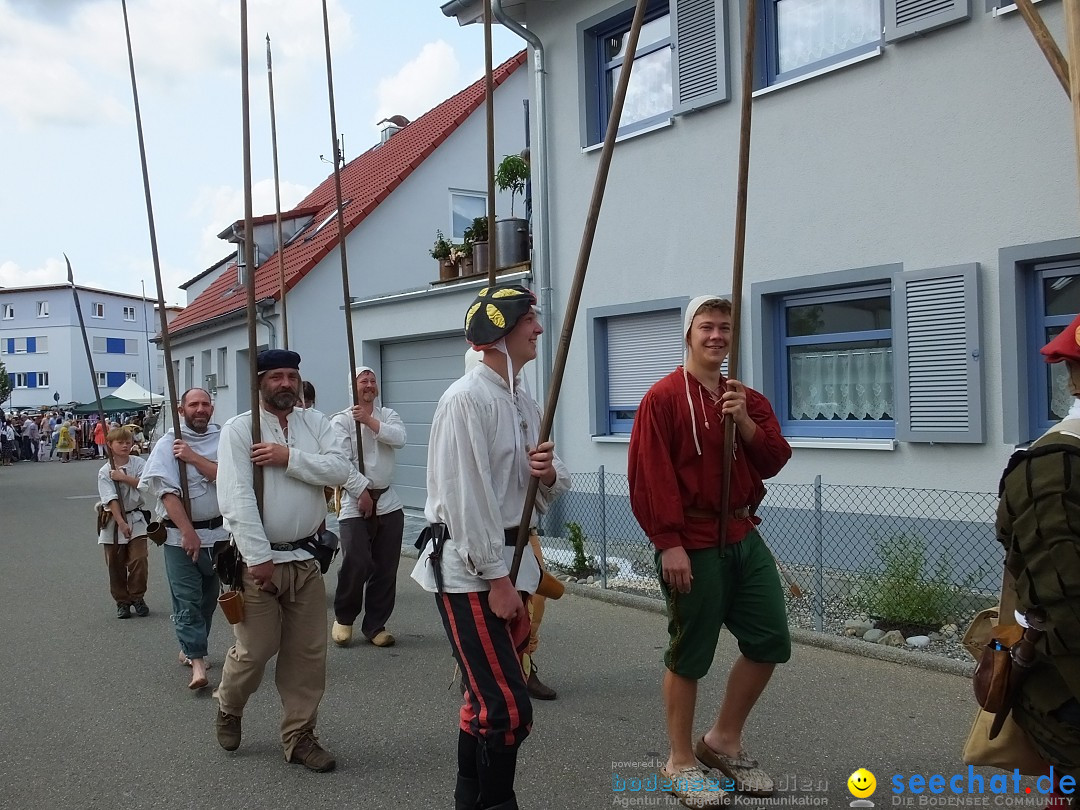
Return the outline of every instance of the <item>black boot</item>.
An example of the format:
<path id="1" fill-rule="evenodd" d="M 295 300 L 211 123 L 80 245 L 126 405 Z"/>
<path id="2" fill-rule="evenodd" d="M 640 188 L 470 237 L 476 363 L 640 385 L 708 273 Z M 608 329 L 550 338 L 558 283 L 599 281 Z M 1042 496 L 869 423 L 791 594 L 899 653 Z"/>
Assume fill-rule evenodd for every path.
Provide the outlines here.
<path id="1" fill-rule="evenodd" d="M 510 798 L 496 805 L 491 805 L 483 810 L 519 810 L 519 806 L 515 795 L 511 794 Z"/>
<path id="2" fill-rule="evenodd" d="M 454 794 L 455 806 L 455 810 L 476 810 L 479 806 L 479 781 L 475 778 L 469 778 L 458 774 Z"/>

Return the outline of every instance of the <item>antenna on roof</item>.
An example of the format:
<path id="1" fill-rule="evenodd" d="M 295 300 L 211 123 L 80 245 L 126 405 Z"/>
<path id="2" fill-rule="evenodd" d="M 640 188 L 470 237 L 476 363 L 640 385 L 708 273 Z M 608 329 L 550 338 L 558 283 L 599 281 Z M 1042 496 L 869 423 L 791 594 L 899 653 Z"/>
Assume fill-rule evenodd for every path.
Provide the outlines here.
<path id="1" fill-rule="evenodd" d="M 343 132 L 336 141 L 337 147 L 336 149 L 337 153 L 338 165 L 345 166 L 344 149 L 344 137 Z M 324 154 L 319 154 L 319 160 L 325 163 L 334 164 L 331 160 L 327 159 Z"/>

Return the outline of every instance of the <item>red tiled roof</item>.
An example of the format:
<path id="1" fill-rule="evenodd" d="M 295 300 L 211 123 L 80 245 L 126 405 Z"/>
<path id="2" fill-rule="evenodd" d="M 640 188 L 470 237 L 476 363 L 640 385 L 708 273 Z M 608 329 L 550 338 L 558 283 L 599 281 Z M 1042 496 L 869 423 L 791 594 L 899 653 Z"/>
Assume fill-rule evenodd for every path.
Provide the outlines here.
<path id="1" fill-rule="evenodd" d="M 348 235 L 484 102 L 485 94 L 484 80 L 480 79 L 397 132 L 387 142 L 365 152 L 345 165 L 340 172 L 344 210 L 344 235 Z M 309 209 L 317 211 L 312 223 L 284 248 L 285 288 L 291 291 L 338 243 L 338 228 L 330 225 L 312 236 L 313 229 L 336 211 L 334 180 L 332 173 L 293 210 Z M 172 334 L 244 308 L 247 294 L 235 285 L 236 275 L 226 270 L 176 317 L 169 327 Z M 255 299 L 279 298 L 277 252 L 257 267 Z M 524 50 L 493 71 L 494 86 L 499 86 L 527 60 Z"/>

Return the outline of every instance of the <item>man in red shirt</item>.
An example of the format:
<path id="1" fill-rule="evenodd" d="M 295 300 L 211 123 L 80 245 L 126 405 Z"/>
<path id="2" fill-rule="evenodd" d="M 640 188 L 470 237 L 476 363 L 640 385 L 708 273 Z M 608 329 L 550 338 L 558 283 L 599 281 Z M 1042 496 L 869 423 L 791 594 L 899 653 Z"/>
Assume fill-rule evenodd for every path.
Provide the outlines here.
<path id="1" fill-rule="evenodd" d="M 776 475 L 792 455 L 770 404 L 762 394 L 720 374 L 731 340 L 731 303 L 713 296 L 701 296 L 691 301 L 684 316 L 685 364 L 657 382 L 643 398 L 635 418 L 628 455 L 631 506 L 637 519 L 655 547 L 657 568 L 668 609 L 670 641 L 665 656 L 663 691 L 671 752 L 662 773 L 674 795 L 699 807 L 721 806 L 726 789 L 763 797 L 774 793 L 773 781 L 742 748 L 742 732 L 749 713 L 764 690 L 776 665 L 790 659 L 790 640 L 782 589 L 773 558 L 754 526 L 761 521 L 752 514 L 766 494 L 762 479 Z M 698 680 L 708 672 L 723 624 L 737 638 L 741 654 L 733 664 L 717 721 L 695 744 L 692 739 Z M 730 415 L 737 433 L 731 472 L 727 543 L 720 545 L 720 526 L 723 491 L 724 417 Z M 727 775 L 723 781 L 706 777 L 696 760 Z"/>

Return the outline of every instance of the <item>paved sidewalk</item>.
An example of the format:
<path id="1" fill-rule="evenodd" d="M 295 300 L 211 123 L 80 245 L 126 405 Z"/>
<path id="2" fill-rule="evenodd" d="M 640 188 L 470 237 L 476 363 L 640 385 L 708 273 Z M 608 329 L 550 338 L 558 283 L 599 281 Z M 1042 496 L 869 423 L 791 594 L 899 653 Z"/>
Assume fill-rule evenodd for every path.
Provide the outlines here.
<path id="1" fill-rule="evenodd" d="M 0 470 L 3 522 L 5 619 L 0 628 L 0 677 L 5 693 L 0 708 L 0 806 L 16 808 L 202 808 L 211 806 L 289 808 L 400 808 L 420 810 L 452 807 L 458 689 L 451 683 L 452 663 L 432 598 L 408 579 L 413 560 L 401 560 L 398 606 L 390 626 L 400 643 L 386 650 L 363 644 L 328 651 L 328 685 L 320 716 L 319 737 L 339 759 L 338 772 L 319 775 L 285 763 L 276 737 L 280 712 L 270 667 L 244 718 L 244 744 L 233 754 L 220 750 L 213 737 L 213 700 L 185 689 L 189 673 L 177 665 L 160 551 L 151 549 L 150 618 L 116 621 L 108 592 L 103 556 L 94 541 L 91 504 L 97 464 L 28 464 Z M 741 801 L 744 806 L 849 806 L 846 778 L 860 766 L 877 775 L 876 806 L 891 806 L 891 775 L 967 773 L 958 754 L 973 713 L 970 683 L 958 677 L 796 644 L 792 662 L 780 668 L 753 717 L 746 745 L 786 790 L 772 803 Z M 558 701 L 537 704 L 535 730 L 522 749 L 518 782 L 524 810 L 675 805 L 659 793 L 612 791 L 623 779 L 648 779 L 667 752 L 659 690 L 666 622 L 661 615 L 570 594 L 548 607 L 538 659 L 546 681 L 559 690 Z M 724 672 L 736 651 L 732 638 L 723 638 L 713 673 L 701 683 L 697 728 L 707 724 L 722 695 Z M 211 682 L 215 684 L 232 634 L 219 616 L 211 641 Z M 332 570 L 326 581 L 331 592 L 337 577 Z"/>

